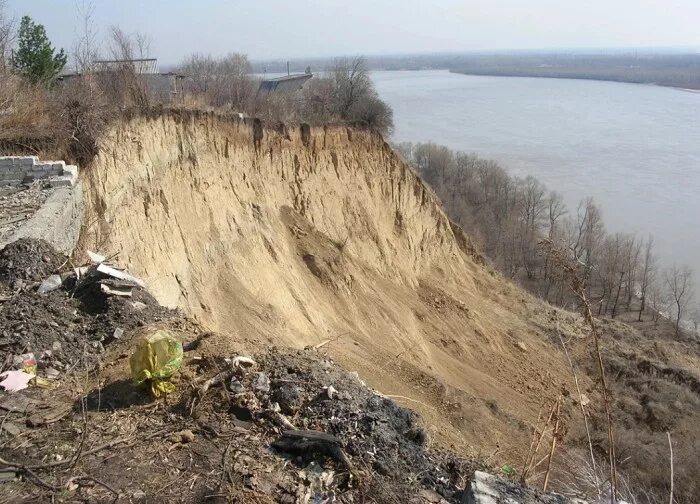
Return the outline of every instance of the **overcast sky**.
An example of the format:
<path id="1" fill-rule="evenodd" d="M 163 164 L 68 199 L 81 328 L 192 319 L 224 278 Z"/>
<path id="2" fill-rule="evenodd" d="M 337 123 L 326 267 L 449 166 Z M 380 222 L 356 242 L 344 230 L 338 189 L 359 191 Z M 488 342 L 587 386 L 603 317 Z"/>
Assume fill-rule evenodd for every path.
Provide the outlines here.
<path id="1" fill-rule="evenodd" d="M 187 54 L 196 52 L 220 55 L 229 52 L 244 52 L 254 59 L 283 59 L 308 56 L 365 55 L 508 49 L 541 49 L 635 47 L 700 47 L 700 0 L 312 0 L 95 0 L 94 24 L 102 36 L 106 35 L 108 27 L 115 24 L 130 32 L 146 32 L 152 38 L 151 53 L 163 64 L 177 63 Z M 9 0 L 9 10 L 18 18 L 26 14 L 45 26 L 55 46 L 71 49 L 78 29 L 79 19 L 77 6 L 82 0 Z"/>

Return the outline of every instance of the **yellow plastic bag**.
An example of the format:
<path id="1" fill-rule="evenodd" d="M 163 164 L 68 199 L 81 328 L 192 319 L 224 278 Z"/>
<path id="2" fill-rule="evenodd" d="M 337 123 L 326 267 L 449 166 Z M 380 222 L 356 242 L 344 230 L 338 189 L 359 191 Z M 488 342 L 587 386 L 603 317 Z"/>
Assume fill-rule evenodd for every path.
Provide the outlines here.
<path id="1" fill-rule="evenodd" d="M 136 348 L 130 359 L 130 367 L 133 380 L 138 384 L 150 381 L 151 394 L 155 397 L 159 397 L 163 394 L 173 393 L 176 387 L 168 379 L 181 367 L 183 355 L 182 344 L 168 331 L 160 329 L 145 335 Z"/>

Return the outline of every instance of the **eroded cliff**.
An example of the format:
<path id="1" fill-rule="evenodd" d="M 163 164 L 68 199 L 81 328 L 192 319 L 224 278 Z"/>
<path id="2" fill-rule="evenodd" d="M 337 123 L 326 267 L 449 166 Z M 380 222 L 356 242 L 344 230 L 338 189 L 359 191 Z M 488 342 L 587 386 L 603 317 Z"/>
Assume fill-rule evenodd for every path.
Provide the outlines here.
<path id="1" fill-rule="evenodd" d="M 549 314 L 548 309 L 485 267 L 461 229 L 452 226 L 435 196 L 376 133 L 343 127 L 265 130 L 257 122 L 225 119 L 212 115 L 171 113 L 156 117 L 137 117 L 111 130 L 85 177 L 87 213 L 85 245 L 109 254 L 118 253 L 120 263 L 145 279 L 150 291 L 165 305 L 182 308 L 206 326 L 234 340 L 301 347 L 331 340 L 327 346 L 335 357 L 385 394 L 393 395 L 425 414 L 438 437 L 461 446 L 526 451 L 530 434 L 525 424 L 535 420 L 542 400 L 555 397 L 570 378 L 560 352 L 553 351 L 541 323 Z"/>

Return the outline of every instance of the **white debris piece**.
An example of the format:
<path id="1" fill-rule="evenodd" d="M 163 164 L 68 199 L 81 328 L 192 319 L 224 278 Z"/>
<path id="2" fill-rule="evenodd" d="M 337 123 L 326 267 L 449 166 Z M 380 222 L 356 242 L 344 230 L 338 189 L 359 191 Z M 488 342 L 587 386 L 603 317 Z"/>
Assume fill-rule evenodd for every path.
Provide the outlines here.
<path id="1" fill-rule="evenodd" d="M 62 279 L 60 275 L 54 274 L 45 279 L 40 285 L 37 292 L 40 294 L 45 294 L 52 291 L 56 290 L 63 284 Z"/>
<path id="2" fill-rule="evenodd" d="M 12 393 L 28 388 L 28 383 L 35 375 L 16 370 L 11 370 L 0 374 L 0 378 L 4 376 L 4 380 L 0 384 L 6 391 Z"/>
<path id="3" fill-rule="evenodd" d="M 145 288 L 145 285 L 143 281 L 129 274 L 124 271 L 119 270 L 109 266 L 101 262 L 97 267 L 97 271 L 106 275 L 122 280 L 133 282 L 142 288 Z"/>
<path id="4" fill-rule="evenodd" d="M 100 264 L 106 261 L 106 257 L 100 254 L 98 254 L 88 250 L 87 254 L 92 263 L 96 264 Z"/>

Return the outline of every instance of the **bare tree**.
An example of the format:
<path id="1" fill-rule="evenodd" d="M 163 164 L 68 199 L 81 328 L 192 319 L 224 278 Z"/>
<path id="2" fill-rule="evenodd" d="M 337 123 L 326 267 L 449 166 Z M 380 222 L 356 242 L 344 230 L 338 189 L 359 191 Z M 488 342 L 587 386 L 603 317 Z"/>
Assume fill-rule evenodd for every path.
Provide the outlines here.
<path id="1" fill-rule="evenodd" d="M 569 213 L 563 201 L 563 198 L 561 194 L 555 191 L 550 191 L 547 202 L 548 202 L 548 213 L 549 227 L 548 236 L 550 239 L 554 239 L 558 231 L 558 223 L 561 217 Z"/>
<path id="2" fill-rule="evenodd" d="M 675 332 L 677 336 L 680 332 L 680 324 L 686 308 L 693 296 L 693 283 L 692 270 L 687 266 L 680 267 L 675 265 L 666 270 L 664 274 L 664 281 L 673 305 L 675 309 Z"/>
<path id="3" fill-rule="evenodd" d="M 344 58 L 336 60 L 331 77 L 335 84 L 336 101 L 339 114 L 343 119 L 348 119 L 352 108 L 373 88 L 365 58 L 361 56 L 357 56 L 351 59 Z"/>
<path id="4" fill-rule="evenodd" d="M 76 35 L 76 40 L 73 50 L 73 62 L 76 73 L 85 75 L 94 72 L 95 63 L 99 58 L 99 52 L 98 33 L 95 27 L 94 15 L 95 9 L 95 5 L 91 2 L 84 1 L 77 5 L 77 12 L 80 22 L 80 31 Z"/>
<path id="5" fill-rule="evenodd" d="M 592 198 L 588 198 L 579 203 L 577 210 L 576 220 L 569 225 L 569 247 L 576 261 L 584 267 L 584 274 L 583 279 L 587 284 L 592 269 L 594 257 L 597 248 L 601 242 L 604 234 L 602 215 L 598 206 L 594 203 Z"/>
<path id="6" fill-rule="evenodd" d="M 109 51 L 114 62 L 111 66 L 101 69 L 102 87 L 112 95 L 112 99 L 115 103 L 145 107 L 149 106 L 149 99 L 147 85 L 141 74 L 141 70 L 135 63 L 136 55 L 141 53 L 137 41 L 141 36 L 135 35 L 130 35 L 117 26 L 111 26 L 110 31 L 111 37 Z"/>
<path id="7" fill-rule="evenodd" d="M 360 56 L 350 59 L 345 58 L 337 60 L 331 74 L 331 79 L 334 85 L 335 106 L 337 115 L 344 121 L 361 123 L 388 134 L 393 126 L 393 116 L 391 108 L 379 98 L 370 77 L 365 58 Z"/>
<path id="8" fill-rule="evenodd" d="M 246 55 L 235 53 L 231 53 L 224 57 L 216 59 L 209 55 L 193 54 L 186 59 L 180 67 L 180 71 L 187 76 L 187 91 L 192 94 L 201 96 L 207 104 L 216 107 L 225 107 L 239 111 L 245 111 L 252 101 L 255 91 L 255 83 L 250 76 L 251 65 Z"/>
<path id="9" fill-rule="evenodd" d="M 4 72 L 6 70 L 10 55 L 11 48 L 14 43 L 15 37 L 15 21 L 7 12 L 7 0 L 0 0 L 0 72 Z"/>
<path id="10" fill-rule="evenodd" d="M 638 321 L 642 322 L 642 315 L 646 308 L 648 294 L 650 285 L 654 283 L 656 274 L 656 259 L 653 253 L 654 239 L 650 234 L 644 246 L 644 253 L 642 261 L 640 284 L 640 307 Z"/>

